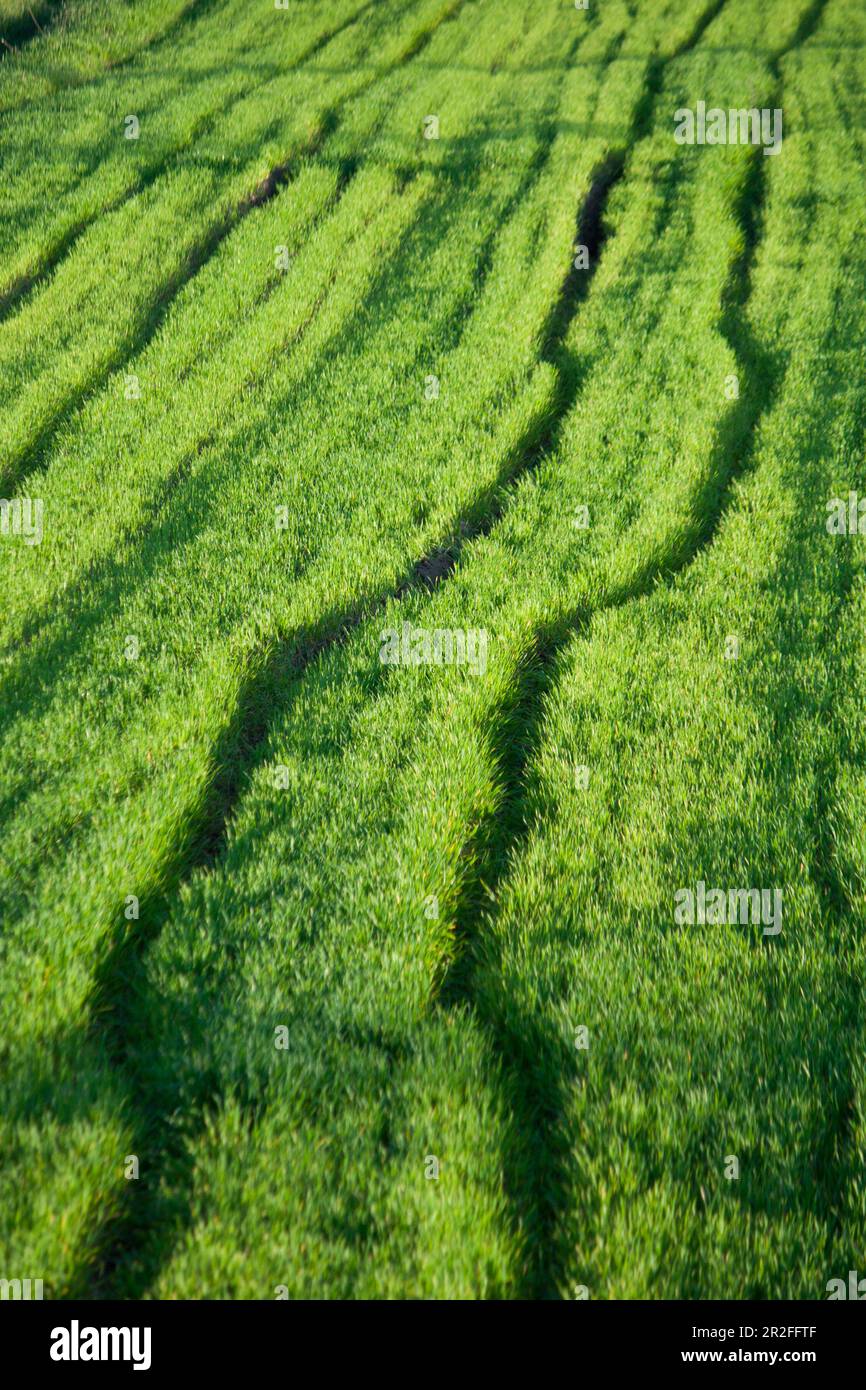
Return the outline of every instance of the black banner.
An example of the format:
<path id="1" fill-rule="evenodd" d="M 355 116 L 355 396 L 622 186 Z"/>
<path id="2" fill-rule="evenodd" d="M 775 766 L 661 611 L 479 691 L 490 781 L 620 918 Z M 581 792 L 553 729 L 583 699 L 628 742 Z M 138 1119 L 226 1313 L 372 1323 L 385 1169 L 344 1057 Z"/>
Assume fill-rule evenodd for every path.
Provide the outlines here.
<path id="1" fill-rule="evenodd" d="M 101 1371 L 156 1376 L 180 1373 L 246 1374 L 290 1369 L 304 1350 L 323 1370 L 346 1365 L 363 1372 L 363 1349 L 370 1346 L 370 1316 L 387 1320 L 390 1331 L 414 1329 L 428 1344 L 418 1370 L 429 1375 L 434 1351 L 443 1347 L 441 1315 L 420 1304 L 384 1305 L 375 1311 L 363 1304 L 364 1325 L 354 1323 L 359 1304 L 182 1302 L 45 1302 L 21 1300 L 0 1305 L 7 1364 L 59 1378 L 92 1377 Z M 458 1314 L 459 1333 L 502 1328 L 498 1349 L 512 1347 L 515 1328 L 544 1326 L 543 1361 L 549 1364 L 552 1338 L 562 1337 L 562 1355 L 591 1357 L 612 1371 L 700 1371 L 706 1367 L 760 1366 L 769 1371 L 798 1365 L 824 1376 L 856 1365 L 864 1328 L 863 1316 L 841 1299 L 818 1303 L 695 1302 L 689 1303 L 576 1301 L 573 1305 L 510 1306 L 505 1324 L 498 1324 L 503 1310 L 494 1306 L 473 1313 L 462 1307 Z M 485 1337 L 485 1358 L 492 1347 Z M 401 1375 L 409 1370 L 403 1359 Z"/>

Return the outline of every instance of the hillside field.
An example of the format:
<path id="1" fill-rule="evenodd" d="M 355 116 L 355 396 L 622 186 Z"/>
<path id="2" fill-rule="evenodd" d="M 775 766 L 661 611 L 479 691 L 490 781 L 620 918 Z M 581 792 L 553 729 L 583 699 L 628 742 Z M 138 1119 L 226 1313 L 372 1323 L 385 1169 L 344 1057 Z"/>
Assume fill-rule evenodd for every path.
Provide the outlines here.
<path id="1" fill-rule="evenodd" d="M 442 0 L 0 0 L 0 1276 L 41 1278 L 50 1299 L 826 1299 L 831 1282 L 866 1267 L 866 10 L 862 0 Z"/>

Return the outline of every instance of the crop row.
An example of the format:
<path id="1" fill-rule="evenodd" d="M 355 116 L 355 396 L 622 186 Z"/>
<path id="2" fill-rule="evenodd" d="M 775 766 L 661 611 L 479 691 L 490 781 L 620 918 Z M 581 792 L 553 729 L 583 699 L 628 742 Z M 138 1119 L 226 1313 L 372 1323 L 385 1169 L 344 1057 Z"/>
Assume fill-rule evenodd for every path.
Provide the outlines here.
<path id="1" fill-rule="evenodd" d="M 834 637 L 857 582 L 813 516 L 839 459 L 862 438 L 861 392 L 833 389 L 860 331 L 856 133 L 822 156 L 822 133 L 843 109 L 855 132 L 861 107 L 838 41 L 857 33 L 848 0 L 829 0 L 814 46 L 815 5 L 729 3 L 580 15 L 555 9 L 529 24 L 517 8 L 468 6 L 424 47 L 352 100 L 293 182 L 241 220 L 175 298 L 158 333 L 45 449 L 46 541 L 5 555 L 16 578 L 5 617 L 5 840 L 4 1049 L 18 1069 L 3 1106 L 10 1174 L 39 1173 L 4 1206 L 17 1254 L 57 1287 L 269 1297 L 274 1287 L 341 1294 L 639 1293 L 806 1292 L 840 1225 L 863 1207 L 856 1181 L 834 1196 L 861 1143 L 855 1023 L 858 958 L 843 929 L 859 871 L 851 835 L 860 793 L 838 753 L 840 727 L 857 716 L 856 643 Z M 787 872 L 784 938 L 764 944 L 734 930 L 674 932 L 672 894 L 695 879 L 771 883 Z M 719 103 L 774 105 L 785 83 L 785 162 L 747 150 L 679 150 L 670 137 L 672 110 L 710 91 Z M 382 633 L 404 628 L 487 634 L 487 670 L 382 665 Z M 625 162 L 603 218 L 610 232 L 586 297 L 567 269 L 577 205 Z M 421 572 L 447 570 L 437 589 L 402 585 L 420 558 L 442 544 Z M 817 846 L 816 788 L 833 802 L 832 833 Z M 440 112 L 441 140 L 421 144 L 417 127 L 426 110 Z M 741 1158 L 739 1186 L 719 1177 L 727 1154 Z M 141 1159 L 140 1184 L 123 1181 L 123 1156 Z M 821 272 L 802 276 L 806 246 Z"/>

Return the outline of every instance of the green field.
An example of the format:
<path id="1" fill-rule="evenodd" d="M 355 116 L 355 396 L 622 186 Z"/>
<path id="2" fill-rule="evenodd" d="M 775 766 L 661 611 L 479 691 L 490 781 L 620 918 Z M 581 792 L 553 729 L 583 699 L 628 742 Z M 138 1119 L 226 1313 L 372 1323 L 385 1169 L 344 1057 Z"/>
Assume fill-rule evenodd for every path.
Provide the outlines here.
<path id="1" fill-rule="evenodd" d="M 0 414 L 0 1155 L 0 1276 L 43 1278 L 47 1298 L 826 1299 L 828 1281 L 866 1267 L 866 178 L 866 11 L 861 0 L 557 0 L 82 0 L 32 5 L 0 0 Z M 782 141 L 679 143 L 675 113 L 699 108 L 782 113 Z M 685 920 L 679 904 L 704 888 L 717 906 Z"/>

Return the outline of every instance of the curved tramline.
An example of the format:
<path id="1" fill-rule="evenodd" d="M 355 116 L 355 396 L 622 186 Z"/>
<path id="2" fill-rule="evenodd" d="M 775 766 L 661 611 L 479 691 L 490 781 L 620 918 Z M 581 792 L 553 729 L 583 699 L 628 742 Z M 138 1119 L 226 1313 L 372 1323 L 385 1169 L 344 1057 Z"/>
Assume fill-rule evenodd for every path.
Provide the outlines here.
<path id="1" fill-rule="evenodd" d="M 145 902 L 150 882 L 158 884 L 167 867 L 170 873 L 177 873 L 172 863 L 189 852 L 189 840 L 206 807 L 207 786 L 213 774 L 212 743 L 231 734 L 231 724 L 226 724 L 226 715 L 231 721 L 233 706 L 238 698 L 238 682 L 244 682 L 243 664 L 237 661 L 256 636 L 255 627 L 248 634 L 241 629 L 233 640 L 218 643 L 211 653 L 203 654 L 196 665 L 205 684 L 188 709 L 194 723 L 188 726 L 192 739 L 182 733 L 178 741 L 177 710 L 173 699 L 166 700 L 171 684 L 167 684 L 165 670 L 153 688 L 155 696 L 162 687 L 162 695 L 153 710 L 156 723 L 152 726 L 159 748 L 163 735 L 158 732 L 161 721 L 167 716 L 174 727 L 171 744 L 187 748 L 184 756 L 193 758 L 186 768 L 180 768 L 168 746 L 159 759 L 164 771 L 169 772 L 169 782 L 165 784 L 161 773 L 158 779 L 163 791 L 157 793 L 170 819 L 158 830 L 159 820 L 152 821 L 149 832 L 151 849 L 144 852 L 151 856 L 156 850 L 152 868 L 145 868 L 145 860 L 136 852 L 142 868 L 135 870 L 136 877 L 140 877 L 138 896 Z M 319 275 L 326 277 L 324 283 L 339 267 L 343 272 L 332 295 L 326 297 L 319 314 L 302 340 L 303 354 L 294 372 L 286 381 L 278 376 L 269 382 L 271 400 L 262 401 L 259 428 L 271 435 L 274 416 L 274 391 L 284 394 L 293 387 L 296 393 L 298 379 L 302 380 L 315 360 L 315 345 L 310 342 L 311 331 L 322 348 L 339 332 L 342 324 L 363 298 L 360 292 L 363 278 L 369 280 L 389 243 L 381 241 L 387 225 L 394 233 L 406 228 L 421 199 L 433 192 L 432 177 L 421 170 L 421 176 L 388 200 L 391 179 L 386 170 L 380 171 L 374 166 L 368 172 L 359 172 L 338 208 L 339 222 L 332 227 L 322 226 L 322 234 L 330 238 L 333 271 L 329 273 L 327 261 L 323 261 L 321 245 L 309 247 L 309 253 L 295 269 L 296 283 L 304 286 L 313 303 L 318 296 L 315 281 L 310 279 L 309 267 L 315 265 Z M 95 879 L 87 875 L 75 880 L 88 896 L 92 888 L 97 890 L 97 900 L 89 903 L 79 899 L 75 904 L 67 902 L 68 924 L 78 923 L 71 938 L 65 929 L 60 930 L 48 950 L 59 962 L 58 949 L 65 960 L 65 969 L 55 978 L 68 1002 L 63 1008 L 74 1012 L 86 1009 L 88 988 L 92 988 L 92 970 L 95 963 L 80 934 L 82 924 L 88 923 L 87 936 L 95 945 L 116 922 L 126 920 L 123 917 L 123 904 L 127 894 L 121 881 L 99 875 Z M 11 888 L 16 882 L 25 889 L 25 897 L 30 899 L 31 909 L 40 917 L 46 908 L 43 894 L 53 875 L 56 888 L 60 889 L 61 881 L 66 880 L 67 889 L 60 890 L 65 897 L 69 884 L 68 871 L 55 858 L 59 850 L 62 859 L 65 852 L 80 856 L 83 847 L 82 827 L 85 829 L 92 813 L 82 809 L 82 818 L 69 828 L 69 799 L 61 787 L 69 774 L 75 777 L 74 766 L 67 764 L 63 746 L 65 739 L 62 736 L 54 751 L 59 755 L 55 773 L 43 785 L 42 810 L 39 817 L 42 858 L 48 877 L 42 885 L 31 885 L 28 889 L 25 879 L 16 873 L 16 851 L 12 849 L 6 860 L 7 882 Z M 415 330 L 416 336 L 423 323 L 426 342 L 429 344 L 431 286 L 426 279 L 412 281 L 396 264 L 383 282 L 378 305 L 373 305 L 374 323 L 376 314 L 379 314 L 381 344 L 374 339 L 369 353 L 369 364 L 376 364 L 379 371 L 382 360 L 382 346 L 392 331 L 385 326 L 392 322 L 394 311 L 409 292 L 423 308 L 414 310 L 419 328 Z M 466 295 L 460 280 L 455 280 L 455 256 L 444 245 L 437 255 L 434 252 L 439 235 L 447 224 L 445 220 L 449 202 L 453 203 L 450 186 L 444 187 L 431 206 L 432 221 L 423 235 L 434 258 L 431 266 L 432 288 L 438 281 L 448 293 L 442 304 L 444 341 L 453 334 L 452 315 L 455 292 Z M 186 491 L 189 499 L 185 501 L 182 489 L 175 492 L 172 507 L 155 529 L 140 558 L 148 568 L 160 556 L 165 554 L 165 546 L 174 547 L 179 558 L 183 553 L 173 540 L 172 527 L 177 527 L 185 510 L 191 524 L 190 541 L 195 540 L 198 525 L 195 511 L 201 507 L 202 486 L 206 494 L 209 485 L 208 471 L 201 479 L 193 477 Z M 239 474 L 237 470 L 238 451 L 249 447 L 252 423 L 255 418 L 249 410 L 240 432 L 232 439 L 231 432 L 219 448 L 211 447 L 211 458 L 206 453 L 203 460 L 205 469 L 209 461 L 211 474 L 220 462 L 225 470 L 223 481 L 216 470 L 217 484 L 224 490 L 227 515 L 237 508 L 237 500 L 231 496 L 238 486 L 252 496 L 259 496 L 248 474 Z M 262 540 L 270 536 L 271 548 L 279 545 L 269 567 L 272 577 L 269 582 L 283 585 L 286 537 L 281 537 L 274 528 L 275 504 L 284 504 L 286 494 L 283 486 L 270 482 L 270 496 L 266 504 L 258 501 L 262 522 L 257 534 L 250 537 L 250 558 L 256 570 L 261 570 L 262 556 L 268 552 L 262 549 Z M 114 763 L 115 772 L 108 772 L 113 779 L 125 763 L 124 781 L 132 773 L 130 792 L 140 776 L 132 771 L 128 753 L 131 751 L 123 729 L 127 718 L 121 712 L 134 687 L 130 686 L 125 694 L 119 687 L 117 693 L 121 702 L 116 726 L 121 737 L 109 761 Z M 100 691 L 94 686 L 92 697 L 85 694 L 81 687 L 68 705 L 67 717 L 52 700 L 53 708 L 48 711 L 49 725 L 59 732 L 71 715 L 73 725 L 67 725 L 70 733 L 75 725 L 79 725 L 84 705 L 92 698 L 102 701 L 107 692 L 105 685 Z M 105 834 L 110 836 L 116 832 L 106 825 L 101 830 L 97 824 L 102 815 L 99 806 L 103 794 L 97 788 L 103 780 L 99 773 L 94 779 L 92 766 L 87 778 L 91 790 L 87 795 L 98 820 L 90 835 L 94 850 L 101 856 L 105 848 Z M 183 561 L 196 586 L 189 591 L 194 606 L 189 610 L 192 619 L 197 606 L 194 596 L 202 577 L 202 564 L 208 549 L 216 542 L 220 545 L 219 533 L 209 529 L 199 542 L 200 556 L 191 555 Z M 21 814 L 17 818 L 18 830 L 12 832 L 12 838 L 19 844 L 26 864 L 31 855 L 35 805 L 31 797 L 21 806 Z M 346 232 L 351 233 L 353 215 L 359 222 L 361 235 L 367 237 L 367 253 L 345 260 Z M 386 200 L 384 223 L 378 231 L 375 222 L 364 234 L 363 223 L 367 219 L 364 210 L 375 206 L 370 197 L 374 189 Z M 323 585 L 333 587 L 335 568 L 326 566 L 316 586 L 309 586 L 315 605 L 311 612 L 311 619 L 319 618 Z M 178 692 L 187 682 L 188 657 L 177 646 L 169 661 L 177 673 L 174 684 Z M 239 571 L 235 602 L 239 603 L 238 616 L 250 611 L 250 581 L 243 581 Z M 353 362 L 359 348 L 347 339 L 341 351 L 345 354 L 347 382 L 354 379 L 360 369 Z M 184 799 L 187 802 L 189 823 L 179 827 L 176 809 L 170 809 L 177 789 L 185 786 Z M 213 687 L 216 699 L 206 702 L 207 718 L 197 734 L 194 725 L 200 721 L 201 703 L 208 682 L 216 682 Z M 464 283 L 472 284 L 474 260 L 470 241 L 464 251 Z M 411 508 L 413 507 L 414 487 L 411 492 L 405 491 L 399 502 L 410 525 L 415 525 Z M 81 1186 L 80 1174 L 76 1176 L 82 1214 L 90 1215 L 91 1204 L 87 1188 Z M 8 804 L 18 802 L 23 794 L 26 795 L 26 784 L 20 782 L 17 790 L 14 783 L 6 785 Z M 320 484 L 328 489 L 321 497 L 332 496 L 335 482 L 332 468 L 328 469 Z M 118 845 L 120 878 L 125 879 L 129 871 L 127 852 Z M 405 265 L 415 265 L 419 242 L 406 247 Z M 259 466 L 265 478 L 274 469 L 269 451 L 262 458 Z M 470 188 L 463 203 L 477 229 L 477 204 L 469 204 Z M 311 464 L 322 448 L 315 438 L 307 443 Z M 134 600 L 136 582 L 127 573 L 123 589 Z M 34 668 L 31 659 L 36 655 L 36 649 L 32 643 L 22 653 L 23 660 Z M 21 964 L 32 951 L 26 946 L 27 928 L 22 924 L 20 939 L 26 955 L 21 957 Z M 373 498 L 372 518 L 377 534 L 381 520 L 378 506 Z M 116 627 L 118 619 L 112 612 L 112 606 L 106 606 L 109 629 Z M 435 439 L 428 445 L 428 457 L 436 458 L 437 450 L 442 447 Z M 390 377 L 386 376 L 380 388 L 387 398 L 391 394 Z M 489 214 L 489 226 L 493 229 L 497 204 L 492 200 Z M 302 305 L 293 305 L 293 311 L 303 321 L 307 314 Z M 132 832 L 133 842 L 140 836 L 133 822 L 127 820 L 127 829 Z M 412 356 L 419 350 L 407 336 L 406 351 Z M 472 103 L 467 95 L 466 112 L 477 113 L 478 103 Z M 268 241 L 264 253 L 272 266 L 273 245 Z M 18 894 L 11 891 L 7 899 L 8 907 L 14 908 Z M 365 544 L 362 533 L 356 534 L 357 555 Z M 313 514 L 317 533 L 321 531 L 321 511 Z M 288 416 L 285 428 L 297 434 L 297 425 Z M 409 129 L 410 115 L 414 102 L 407 101 L 406 129 Z M 505 98 L 504 82 L 495 85 L 500 100 Z M 175 637 L 178 635 L 176 619 L 167 614 Z M 79 618 L 78 633 L 87 632 L 89 625 Z M 401 416 L 392 417 L 391 428 L 400 427 Z M 130 615 L 122 615 L 121 626 L 129 628 Z M 116 640 L 107 630 L 103 637 L 112 646 Z M 511 181 L 519 182 L 519 169 L 507 176 Z M 121 652 L 125 647 L 125 633 L 118 633 Z M 311 485 L 310 465 L 306 468 L 306 487 Z M 20 702 L 24 703 L 20 687 L 13 708 Z M 65 745 L 75 761 L 74 743 Z M 284 332 L 287 328 L 291 337 L 291 324 L 281 320 Z M 192 625 L 189 630 L 189 637 L 198 645 Z M 363 410 L 364 400 L 356 399 L 356 409 Z M 82 968 L 68 969 L 74 958 Z M 58 1015 L 55 1014 L 50 1028 L 57 1029 Z M 37 712 L 42 701 L 37 695 L 34 708 Z M 455 84 L 466 86 L 462 78 L 455 78 Z M 141 691 L 133 697 L 140 706 Z M 51 468 L 46 473 L 46 482 L 53 476 Z M 226 623 L 227 638 L 230 636 L 231 625 Z M 441 421 L 441 428 L 448 430 L 447 421 Z M 484 41 L 484 34 L 478 34 L 479 45 Z M 143 613 L 150 607 L 150 600 L 146 600 Z M 219 563 L 215 553 L 209 563 Z M 141 755 L 146 756 L 145 744 L 141 745 Z M 33 708 L 34 690 L 28 703 Z M 60 768 L 66 764 L 67 770 L 60 775 Z M 134 621 L 133 626 L 140 626 L 141 618 Z M 50 1016 L 50 1009 L 45 1012 L 46 1023 Z M 72 1053 L 69 1058 L 69 1065 L 74 1065 Z M 333 424 L 333 408 L 328 427 Z M 12 737 L 20 736 L 21 726 Z M 158 643 L 153 644 L 153 652 L 158 650 Z M 281 321 L 275 317 L 275 329 Z M 103 850 L 95 850 L 101 841 Z M 297 539 L 304 545 L 303 534 Z M 419 386 L 424 376 L 419 372 Z M 455 470 L 455 484 L 460 474 Z M 31 938 L 31 949 L 37 938 Z M 300 441 L 290 446 L 297 449 Z M 443 33 L 443 42 L 450 37 Z M 421 395 L 421 407 L 426 405 Z M 79 798 L 73 793 L 73 803 Z M 157 576 L 158 584 L 165 582 Z M 68 658 L 64 663 L 69 671 Z M 88 666 L 93 658 L 86 658 Z M 260 244 L 257 254 L 262 255 Z M 146 618 L 148 625 L 153 616 Z M 288 441 L 281 447 L 288 448 Z M 73 687 L 67 687 L 70 695 Z"/>
<path id="2" fill-rule="evenodd" d="M 245 96 L 231 108 L 222 125 L 174 156 L 170 166 L 140 194 L 100 219 L 75 245 L 46 285 L 0 326 L 0 401 L 6 401 L 7 434 L 3 474 L 3 487 L 14 487 L 43 454 L 57 428 L 84 397 L 148 341 L 160 323 L 169 302 L 256 201 L 267 172 L 312 153 L 330 120 L 333 100 L 323 96 L 314 58 L 305 81 L 283 75 L 268 82 L 264 92 Z M 402 28 L 378 8 L 357 26 L 345 29 L 335 41 L 346 64 L 342 99 L 374 81 L 378 68 L 363 65 L 372 47 L 386 72 L 390 61 L 401 61 L 418 41 L 420 11 L 413 6 Z M 427 0 L 435 23 L 460 0 Z M 288 90 L 301 90 L 301 99 L 286 108 Z M 395 9 L 407 11 L 406 0 L 395 0 Z M 288 113 L 275 121 L 274 109 Z"/>

